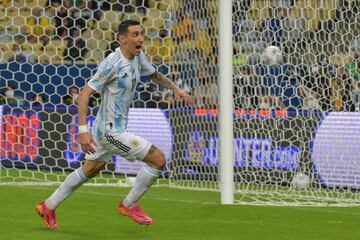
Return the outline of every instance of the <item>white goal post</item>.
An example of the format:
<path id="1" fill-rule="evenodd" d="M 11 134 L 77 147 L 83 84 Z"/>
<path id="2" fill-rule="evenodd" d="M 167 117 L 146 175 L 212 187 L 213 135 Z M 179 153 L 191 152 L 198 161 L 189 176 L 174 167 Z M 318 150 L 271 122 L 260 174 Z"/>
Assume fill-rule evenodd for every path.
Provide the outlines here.
<path id="1" fill-rule="evenodd" d="M 218 0 L 219 12 L 219 18 L 218 22 L 219 26 L 219 129 L 220 173 L 221 203 L 224 204 L 234 204 L 234 184 L 233 155 L 233 114 L 234 110 L 233 97 L 233 72 L 232 61 L 233 57 L 232 48 L 232 0 Z"/>

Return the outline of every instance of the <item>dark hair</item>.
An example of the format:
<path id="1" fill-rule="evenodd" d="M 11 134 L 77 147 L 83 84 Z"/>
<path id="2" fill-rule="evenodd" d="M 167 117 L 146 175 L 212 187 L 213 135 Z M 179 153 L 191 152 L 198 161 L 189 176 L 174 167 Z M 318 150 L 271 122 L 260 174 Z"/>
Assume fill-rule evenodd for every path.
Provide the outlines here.
<path id="1" fill-rule="evenodd" d="M 119 25 L 118 30 L 118 34 L 125 35 L 126 35 L 128 31 L 128 27 L 131 26 L 141 25 L 139 24 L 141 23 L 135 20 L 126 20 L 122 22 Z"/>

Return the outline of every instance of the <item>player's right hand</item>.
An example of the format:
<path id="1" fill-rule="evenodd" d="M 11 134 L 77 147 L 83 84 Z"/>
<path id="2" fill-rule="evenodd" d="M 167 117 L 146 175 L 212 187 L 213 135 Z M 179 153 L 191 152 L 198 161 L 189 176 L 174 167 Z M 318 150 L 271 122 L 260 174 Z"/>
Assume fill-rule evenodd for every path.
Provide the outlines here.
<path id="1" fill-rule="evenodd" d="M 90 133 L 83 133 L 81 134 L 80 135 L 80 141 L 81 147 L 83 151 L 84 152 L 88 154 L 93 153 L 95 153 L 95 151 L 94 147 L 96 144 L 95 140 L 93 138 Z"/>

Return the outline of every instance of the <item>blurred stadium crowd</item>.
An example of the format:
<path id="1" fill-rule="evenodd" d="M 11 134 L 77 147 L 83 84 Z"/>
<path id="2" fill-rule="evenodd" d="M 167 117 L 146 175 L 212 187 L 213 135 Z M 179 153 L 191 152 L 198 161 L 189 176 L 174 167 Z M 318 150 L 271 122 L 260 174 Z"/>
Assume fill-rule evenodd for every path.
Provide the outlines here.
<path id="1" fill-rule="evenodd" d="M 194 96 L 196 108 L 216 108 L 218 91 L 217 72 L 217 11 L 216 0 L 118 0 L 89 1 L 81 0 L 0 0 L 0 61 L 3 66 L 0 71 L 11 69 L 6 64 L 41 64 L 86 66 L 97 63 L 119 46 L 115 36 L 119 21 L 130 18 L 140 21 L 144 26 L 146 33 L 144 49 L 150 58 L 164 74 L 170 73 L 170 77 L 179 85 Z M 360 0 L 239 0 L 234 2 L 233 8 L 234 98 L 236 108 L 246 108 L 337 111 L 360 111 L 360 105 L 360 41 L 359 37 L 360 25 Z M 159 88 L 156 84 L 148 83 L 139 85 L 139 93 L 134 100 L 134 107 L 159 107 L 164 108 L 176 106 L 172 92 Z M 25 96 L 21 81 L 17 79 L 4 79 L 0 80 L 9 83 L 1 92 L 0 103 L 27 105 L 31 102 L 41 99 L 46 102 L 52 102 L 46 91 L 30 88 L 35 92 L 31 97 Z M 267 45 L 276 45 L 284 52 L 284 63 L 280 66 L 264 66 L 261 62 L 261 52 Z M 61 97 L 61 103 L 67 105 L 76 103 L 75 88 L 80 89 L 82 85 L 75 82 L 67 85 L 66 94 L 54 91 Z M 99 96 L 95 96 L 93 106 L 99 102 Z M 13 94 L 9 94 L 9 88 L 13 88 Z M 8 101 L 12 97 L 18 101 Z"/>
<path id="2" fill-rule="evenodd" d="M 1 15 L 0 20 L 2 62 L 12 61 L 48 64 L 48 63 L 57 64 L 63 63 L 68 64 L 73 62 L 80 63 L 97 63 L 105 57 L 109 52 L 117 47 L 116 34 L 118 24 L 125 19 L 131 18 L 141 21 L 147 30 L 146 46 L 150 46 L 154 42 L 155 47 L 160 47 L 159 42 L 149 38 L 159 36 L 165 25 L 165 20 L 171 16 L 167 11 L 170 1 L 149 1 L 137 0 L 133 1 L 127 0 L 114 1 L 56 0 L 18 0 L 10 1 L 4 0 L 1 4 L 0 11 Z M 159 58 L 166 57 L 160 52 Z"/>

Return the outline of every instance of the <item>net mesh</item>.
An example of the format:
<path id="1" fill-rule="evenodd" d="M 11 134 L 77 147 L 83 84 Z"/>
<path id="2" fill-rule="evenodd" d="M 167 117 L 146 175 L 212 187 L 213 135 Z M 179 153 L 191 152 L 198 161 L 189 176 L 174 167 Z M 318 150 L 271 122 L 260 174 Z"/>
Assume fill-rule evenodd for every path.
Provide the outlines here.
<path id="1" fill-rule="evenodd" d="M 294 205 L 357 205 L 359 201 L 359 163 L 357 159 L 358 129 L 355 123 L 358 116 L 358 89 L 359 27 L 358 1 L 309 1 L 305 0 L 283 1 L 258 0 L 252 1 L 239 1 L 233 1 L 233 63 L 234 75 L 233 79 L 234 93 L 234 177 L 236 193 L 235 198 L 237 203 L 245 204 Z M 183 7 L 175 12 L 174 25 L 179 24 L 186 29 L 192 29 L 189 34 L 180 36 L 175 45 L 187 46 L 175 51 L 174 64 L 186 65 L 185 73 L 191 74 L 191 82 L 197 110 L 190 116 L 179 113 L 178 118 L 185 122 L 188 130 L 184 130 L 179 119 L 174 126 L 178 138 L 185 140 L 175 141 L 174 156 L 172 163 L 174 185 L 188 188 L 209 189 L 218 190 L 218 150 L 219 146 L 217 101 L 218 93 L 217 70 L 217 47 L 217 32 L 218 10 L 216 1 L 185 1 Z M 264 49 L 272 45 L 279 49 L 282 57 L 277 60 L 273 54 L 267 55 Z M 205 35 L 207 40 L 200 40 Z"/>
<path id="2" fill-rule="evenodd" d="M 0 82 L 1 90 L 0 183 L 58 183 L 64 180 L 68 172 L 80 166 L 84 155 L 78 145 L 76 96 L 96 69 L 96 64 L 118 46 L 115 33 L 119 22 L 126 19 L 135 19 L 142 23 L 146 32 L 144 50 L 157 69 L 194 97 L 195 108 L 190 109 L 175 101 L 173 93 L 143 78 L 130 111 L 129 131 L 148 139 L 163 150 L 168 161 L 161 180 L 168 185 L 183 188 L 218 191 L 219 156 L 218 121 L 218 25 L 218 4 L 216 0 L 158 1 L 154 0 L 90 1 L 4 1 L 0 4 Z M 359 33 L 359 1 L 315 0 L 234 0 L 233 5 L 234 133 L 234 177 L 237 203 L 246 204 L 295 205 L 357 205 L 360 201 L 358 190 L 360 185 L 359 138 L 359 59 L 360 50 Z M 129 163 L 118 156 L 91 183 L 128 185 L 127 177 L 135 175 L 141 166 L 141 162 Z M 101 97 L 98 92 L 91 97 L 88 125 L 92 126 Z M 263 54 L 268 45 L 279 47 L 282 58 L 269 64 L 265 59 L 272 61 L 274 56 Z"/>
<path id="3" fill-rule="evenodd" d="M 358 70 L 359 46 L 358 38 L 359 34 L 359 17 L 358 10 L 360 6 L 358 1 L 315 1 L 300 0 L 296 1 L 234 1 L 233 20 L 235 91 L 235 105 L 240 111 L 236 118 L 235 127 L 235 178 L 242 183 L 236 186 L 240 194 L 236 199 L 243 203 L 264 204 L 264 201 L 277 205 L 289 205 L 359 204 L 359 163 L 357 159 L 358 150 L 354 148 L 358 143 L 357 125 L 352 123 L 359 115 L 355 113 L 347 113 L 358 111 L 359 78 Z M 277 62 L 263 50 L 269 46 L 276 46 L 281 50 L 283 60 Z M 265 64 L 269 57 L 275 64 Z M 346 126 L 352 126 L 345 130 Z"/>

